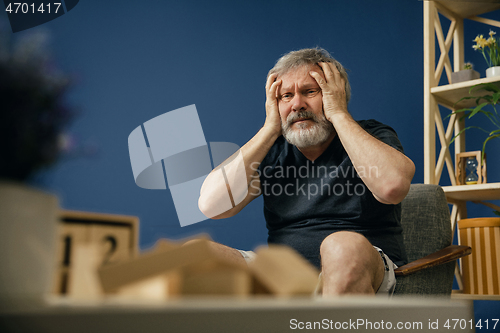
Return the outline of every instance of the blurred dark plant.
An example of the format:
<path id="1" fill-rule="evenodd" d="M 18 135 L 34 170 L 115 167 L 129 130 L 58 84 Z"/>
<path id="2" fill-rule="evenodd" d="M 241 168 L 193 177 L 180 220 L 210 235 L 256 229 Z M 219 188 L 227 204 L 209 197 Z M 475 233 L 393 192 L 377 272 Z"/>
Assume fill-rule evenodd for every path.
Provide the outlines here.
<path id="1" fill-rule="evenodd" d="M 22 181 L 28 180 L 37 170 L 52 165 L 58 158 L 61 151 L 61 141 L 63 130 L 68 124 L 72 117 L 73 113 L 66 103 L 66 97 L 70 82 L 69 77 L 58 71 L 47 50 L 48 34 L 40 31 L 28 34 L 24 34 L 17 38 L 0 26 L 0 161 L 0 178 Z"/>

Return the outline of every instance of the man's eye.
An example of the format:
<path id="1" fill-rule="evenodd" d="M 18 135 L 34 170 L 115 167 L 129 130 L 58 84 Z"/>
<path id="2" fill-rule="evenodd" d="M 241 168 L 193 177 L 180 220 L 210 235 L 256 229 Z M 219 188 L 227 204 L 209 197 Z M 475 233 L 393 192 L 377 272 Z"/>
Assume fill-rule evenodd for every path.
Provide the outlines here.
<path id="1" fill-rule="evenodd" d="M 310 89 L 312 90 L 308 90 L 306 93 L 307 96 L 313 97 L 318 94 L 319 90 L 320 89 Z"/>
<path id="2" fill-rule="evenodd" d="M 281 100 L 286 101 L 288 101 L 292 99 L 292 94 L 284 94 L 282 95 L 281 96 Z"/>

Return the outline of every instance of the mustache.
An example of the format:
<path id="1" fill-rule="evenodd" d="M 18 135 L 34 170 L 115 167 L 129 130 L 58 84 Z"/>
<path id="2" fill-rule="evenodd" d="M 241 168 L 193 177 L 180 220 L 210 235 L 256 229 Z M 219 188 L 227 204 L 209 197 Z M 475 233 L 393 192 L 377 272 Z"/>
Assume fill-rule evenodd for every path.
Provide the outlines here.
<path id="1" fill-rule="evenodd" d="M 313 112 L 309 111 L 299 111 L 301 112 L 294 113 L 289 115 L 286 120 L 286 124 L 289 128 L 294 122 L 302 120 L 307 119 L 311 120 L 315 122 L 319 122 L 318 118 Z"/>

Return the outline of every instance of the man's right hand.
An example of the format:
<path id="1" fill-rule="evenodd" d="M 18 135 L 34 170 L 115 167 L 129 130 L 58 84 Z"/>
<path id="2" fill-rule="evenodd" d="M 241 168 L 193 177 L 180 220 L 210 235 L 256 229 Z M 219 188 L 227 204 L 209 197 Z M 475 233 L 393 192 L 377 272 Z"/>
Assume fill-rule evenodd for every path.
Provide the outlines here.
<path id="1" fill-rule="evenodd" d="M 282 130 L 280 116 L 278 106 L 278 102 L 277 93 L 278 89 L 282 82 L 281 80 L 276 80 L 278 75 L 275 73 L 269 76 L 267 80 L 266 87 L 266 101 L 265 105 L 266 109 L 266 120 L 264 126 L 277 135 L 281 135 Z"/>

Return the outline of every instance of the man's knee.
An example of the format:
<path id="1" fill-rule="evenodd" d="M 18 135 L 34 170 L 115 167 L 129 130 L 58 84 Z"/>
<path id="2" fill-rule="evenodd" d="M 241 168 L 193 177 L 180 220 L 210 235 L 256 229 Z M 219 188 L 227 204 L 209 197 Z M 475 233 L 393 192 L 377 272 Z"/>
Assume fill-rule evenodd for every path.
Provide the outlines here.
<path id="1" fill-rule="evenodd" d="M 330 235 L 323 240 L 320 249 L 322 268 L 323 273 L 326 277 L 326 282 L 334 284 L 327 287 L 326 289 L 334 293 L 353 292 L 373 292 L 377 289 L 380 278 L 381 268 L 381 259 L 377 252 L 369 241 L 362 235 L 357 233 L 345 231 L 341 231 Z"/>
<path id="2" fill-rule="evenodd" d="M 363 259 L 367 253 L 371 252 L 373 248 L 370 242 L 362 235 L 356 232 L 344 231 L 339 231 L 328 236 L 324 239 L 320 247 L 320 253 L 322 260 L 326 259 L 331 260 L 346 260 L 350 262 L 357 259 Z"/>

